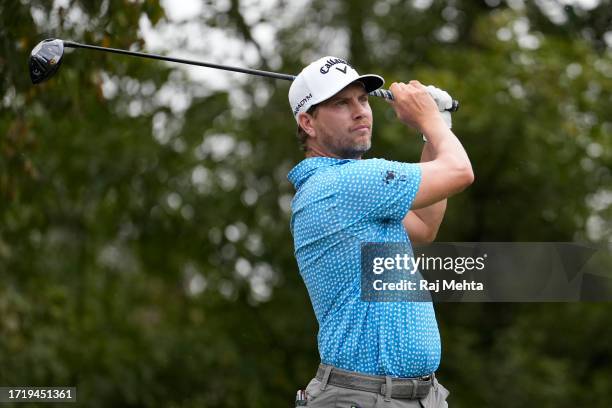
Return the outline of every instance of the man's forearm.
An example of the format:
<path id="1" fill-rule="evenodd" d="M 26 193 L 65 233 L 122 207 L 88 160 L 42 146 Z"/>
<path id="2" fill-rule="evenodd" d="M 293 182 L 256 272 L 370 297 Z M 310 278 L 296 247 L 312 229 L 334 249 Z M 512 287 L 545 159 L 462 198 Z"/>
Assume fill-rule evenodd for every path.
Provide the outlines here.
<path id="1" fill-rule="evenodd" d="M 448 200 L 444 199 L 429 206 L 410 211 L 421 220 L 426 228 L 419 228 L 419 220 L 410 220 L 409 214 L 404 221 L 404 225 L 411 239 L 415 243 L 431 242 L 436 236 L 444 216 Z M 435 159 L 435 151 L 430 143 L 425 143 L 422 152 L 420 162 L 427 162 Z M 426 232 L 422 234 L 417 234 L 416 229 Z M 426 235 L 422 237 L 416 235 Z"/>
<path id="2" fill-rule="evenodd" d="M 447 199 L 444 199 L 427 207 L 415 210 L 413 211 L 416 213 L 423 219 L 422 215 L 428 219 L 433 217 L 432 221 L 438 218 L 437 225 L 439 227 L 444 215 L 446 207 Z M 423 148 L 420 160 L 421 163 L 431 161 L 435 159 L 435 151 L 430 143 L 425 142 Z"/>

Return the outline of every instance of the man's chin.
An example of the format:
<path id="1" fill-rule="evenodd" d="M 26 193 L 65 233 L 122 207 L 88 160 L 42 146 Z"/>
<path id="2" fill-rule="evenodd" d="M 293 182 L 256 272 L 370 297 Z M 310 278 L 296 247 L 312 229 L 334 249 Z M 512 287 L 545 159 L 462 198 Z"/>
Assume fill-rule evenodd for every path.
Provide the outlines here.
<path id="1" fill-rule="evenodd" d="M 345 150 L 341 155 L 343 158 L 350 159 L 358 159 L 362 157 L 362 155 L 366 153 L 371 147 L 371 142 L 367 142 L 367 143 L 358 144 L 354 146 L 350 149 Z"/>
<path id="2" fill-rule="evenodd" d="M 366 152 L 370 150 L 371 146 L 371 144 L 366 145 L 363 146 L 358 150 L 362 153 L 360 154 L 365 154 Z"/>
<path id="3" fill-rule="evenodd" d="M 371 147 L 372 143 L 370 138 L 368 138 L 366 142 L 360 143 L 356 146 L 355 150 L 361 151 L 362 153 L 366 153 Z"/>

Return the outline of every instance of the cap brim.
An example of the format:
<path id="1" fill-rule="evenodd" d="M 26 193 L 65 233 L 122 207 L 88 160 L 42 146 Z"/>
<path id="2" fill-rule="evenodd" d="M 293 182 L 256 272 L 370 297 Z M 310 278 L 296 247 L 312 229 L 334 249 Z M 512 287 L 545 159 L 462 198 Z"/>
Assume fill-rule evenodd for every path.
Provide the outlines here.
<path id="1" fill-rule="evenodd" d="M 384 79 L 378 75 L 371 74 L 361 75 L 355 80 L 364 83 L 365 89 L 368 93 L 376 90 L 380 88 L 384 85 Z"/>

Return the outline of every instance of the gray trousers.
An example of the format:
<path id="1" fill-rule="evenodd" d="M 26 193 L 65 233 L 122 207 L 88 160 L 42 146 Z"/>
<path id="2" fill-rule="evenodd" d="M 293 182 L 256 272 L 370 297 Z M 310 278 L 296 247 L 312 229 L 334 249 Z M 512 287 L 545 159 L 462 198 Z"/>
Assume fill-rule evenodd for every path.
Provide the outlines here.
<path id="1" fill-rule="evenodd" d="M 433 385 L 428 395 L 420 400 L 416 399 L 386 399 L 384 395 L 376 393 L 357 390 L 340 387 L 329 384 L 324 384 L 315 377 L 309 383 L 306 389 L 307 402 L 306 406 L 313 408 L 448 408 L 446 398 L 451 393 L 434 378 Z"/>

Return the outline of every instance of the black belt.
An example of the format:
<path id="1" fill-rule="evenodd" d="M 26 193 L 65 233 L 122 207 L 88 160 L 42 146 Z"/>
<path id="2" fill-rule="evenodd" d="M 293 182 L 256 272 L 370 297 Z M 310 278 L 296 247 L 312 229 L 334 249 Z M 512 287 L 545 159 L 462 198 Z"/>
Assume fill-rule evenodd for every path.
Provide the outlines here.
<path id="1" fill-rule="evenodd" d="M 434 374 L 420 377 L 410 378 L 397 378 L 362 374 L 344 370 L 333 367 L 329 375 L 327 383 L 335 386 L 386 395 L 388 390 L 388 383 L 391 387 L 391 398 L 400 399 L 420 399 L 427 396 L 433 384 Z M 329 366 L 321 364 L 318 369 L 316 377 L 319 381 L 323 381 L 326 369 Z"/>

